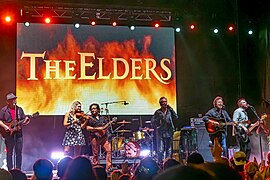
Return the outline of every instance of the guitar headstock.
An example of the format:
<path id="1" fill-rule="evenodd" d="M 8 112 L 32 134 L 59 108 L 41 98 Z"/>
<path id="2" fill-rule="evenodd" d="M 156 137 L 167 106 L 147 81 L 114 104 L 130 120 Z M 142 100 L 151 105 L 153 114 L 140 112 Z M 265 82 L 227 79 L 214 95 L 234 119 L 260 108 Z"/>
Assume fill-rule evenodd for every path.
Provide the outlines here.
<path id="1" fill-rule="evenodd" d="M 116 122 L 117 121 L 117 117 L 113 117 L 111 121 L 112 122 Z"/>
<path id="2" fill-rule="evenodd" d="M 39 112 L 38 111 L 36 112 L 35 113 L 30 116 L 33 117 L 39 116 Z"/>
<path id="3" fill-rule="evenodd" d="M 264 112 L 261 116 L 261 120 L 266 120 L 268 117 L 269 116 L 265 113 Z"/>

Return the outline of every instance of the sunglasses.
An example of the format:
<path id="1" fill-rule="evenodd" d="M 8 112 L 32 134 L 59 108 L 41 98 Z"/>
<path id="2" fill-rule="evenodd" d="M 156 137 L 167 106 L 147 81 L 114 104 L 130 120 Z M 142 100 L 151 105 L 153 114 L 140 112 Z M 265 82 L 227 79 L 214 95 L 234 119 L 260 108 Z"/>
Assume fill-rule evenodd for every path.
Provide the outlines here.
<path id="1" fill-rule="evenodd" d="M 240 158 L 235 158 L 235 160 L 239 162 L 240 161 L 246 161 L 246 158 L 242 157 L 238 157 Z"/>

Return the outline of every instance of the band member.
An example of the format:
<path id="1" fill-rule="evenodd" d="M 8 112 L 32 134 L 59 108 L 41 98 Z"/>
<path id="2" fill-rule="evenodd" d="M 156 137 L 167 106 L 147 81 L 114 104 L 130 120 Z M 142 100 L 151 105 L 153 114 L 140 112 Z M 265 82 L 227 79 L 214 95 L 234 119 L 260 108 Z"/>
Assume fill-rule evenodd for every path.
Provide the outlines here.
<path id="1" fill-rule="evenodd" d="M 67 155 L 71 155 L 71 148 L 75 149 L 74 150 L 74 155 L 75 157 L 80 155 L 81 151 L 81 147 L 85 145 L 85 140 L 84 136 L 82 132 L 82 128 L 84 121 L 82 114 L 81 108 L 81 104 L 79 101 L 75 101 L 71 104 L 70 109 L 66 114 L 65 113 L 63 124 L 67 129 L 65 133 L 62 145 L 64 146 L 64 153 Z"/>
<path id="2" fill-rule="evenodd" d="M 210 123 L 214 125 L 215 126 L 219 126 L 220 124 L 219 120 L 223 120 L 226 124 L 226 122 L 232 122 L 232 120 L 229 115 L 227 111 L 224 109 L 224 105 L 223 98 L 219 96 L 216 96 L 213 101 L 213 105 L 214 107 L 212 108 L 204 115 L 203 120 L 206 124 Z M 222 153 L 223 156 L 227 156 L 227 147 L 226 143 L 227 129 L 225 125 L 222 129 L 214 133 L 209 134 L 210 140 L 212 141 L 212 145 L 214 143 L 214 139 L 217 138 L 223 150 Z"/>
<path id="3" fill-rule="evenodd" d="M 156 132 L 156 139 L 158 160 L 160 163 L 163 159 L 172 157 L 172 138 L 175 130 L 173 122 L 174 120 L 178 119 L 178 116 L 175 111 L 171 108 L 167 102 L 167 98 L 162 96 L 159 100 L 160 108 L 156 110 L 151 120 L 152 124 L 156 127 L 157 131 Z"/>
<path id="4" fill-rule="evenodd" d="M 236 138 L 237 142 L 240 147 L 240 151 L 246 152 L 245 153 L 248 161 L 248 158 L 249 160 L 251 150 L 250 145 L 250 140 L 248 134 L 248 128 L 250 127 L 250 123 L 246 110 L 248 107 L 247 101 L 243 98 L 240 98 L 237 102 L 238 107 L 234 112 L 233 117 L 233 121 L 238 123 L 236 130 Z"/>
<path id="5" fill-rule="evenodd" d="M 89 141 L 91 145 L 92 148 L 93 158 L 92 160 L 93 166 L 97 165 L 99 161 L 99 152 L 100 146 L 104 148 L 106 152 L 106 170 L 109 171 L 112 165 L 111 160 L 111 145 L 108 140 L 108 136 L 107 134 L 106 127 L 108 123 L 107 119 L 103 116 L 100 115 L 100 107 L 98 104 L 94 103 L 90 105 L 89 110 L 91 113 L 91 115 L 86 124 L 86 129 L 91 132 L 90 133 Z"/>
<path id="6" fill-rule="evenodd" d="M 5 135 L 5 142 L 7 153 L 7 164 L 8 170 L 10 170 L 14 168 L 16 168 L 21 169 L 22 161 L 23 136 L 22 128 L 21 125 L 27 125 L 30 121 L 29 117 L 25 115 L 23 109 L 20 107 L 16 105 L 16 101 L 17 97 L 12 93 L 10 93 L 6 95 L 7 101 L 6 100 L 7 105 L 2 108 L 0 112 L 0 125 L 7 133 L 7 135 Z M 19 125 L 14 128 L 10 126 L 6 125 L 6 123 L 18 123 Z M 15 148 L 15 167 L 13 165 L 13 151 Z M 22 122 L 21 124 L 17 122 Z"/>

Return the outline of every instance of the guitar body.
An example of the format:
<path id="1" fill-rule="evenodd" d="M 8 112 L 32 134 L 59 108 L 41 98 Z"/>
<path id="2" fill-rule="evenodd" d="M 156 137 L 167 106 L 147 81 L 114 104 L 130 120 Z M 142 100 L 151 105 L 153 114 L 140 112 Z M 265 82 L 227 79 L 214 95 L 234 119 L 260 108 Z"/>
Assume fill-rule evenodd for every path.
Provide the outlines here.
<path id="1" fill-rule="evenodd" d="M 225 131 L 225 127 L 228 125 L 232 125 L 235 123 L 233 122 L 225 122 L 225 119 L 219 119 L 213 118 L 209 118 L 209 121 L 205 123 L 205 125 L 206 129 L 209 134 L 214 134 L 218 132 L 223 132 Z M 218 125 L 213 123 L 212 122 L 218 123 Z"/>
<path id="2" fill-rule="evenodd" d="M 0 133 L 5 139 L 8 136 L 12 135 L 14 131 L 18 131 L 21 130 L 21 126 L 25 120 L 24 119 L 22 120 L 12 120 L 12 121 L 8 123 L 4 122 L 4 124 L 8 126 L 10 130 L 11 131 L 6 131 L 1 125 L 0 127 Z M 35 117 L 39 115 L 39 112 L 37 112 L 32 115 L 27 116 L 30 118 L 31 118 Z"/>

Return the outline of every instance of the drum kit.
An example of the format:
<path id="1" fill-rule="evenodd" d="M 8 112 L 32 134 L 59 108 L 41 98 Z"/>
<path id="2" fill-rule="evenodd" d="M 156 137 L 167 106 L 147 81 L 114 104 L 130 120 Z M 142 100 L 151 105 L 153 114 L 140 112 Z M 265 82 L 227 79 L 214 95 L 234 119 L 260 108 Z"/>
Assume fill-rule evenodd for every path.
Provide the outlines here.
<path id="1" fill-rule="evenodd" d="M 130 124 L 132 123 L 130 121 L 122 120 L 124 121 L 116 122 L 117 125 L 120 125 L 114 130 L 115 134 L 116 135 L 112 137 L 112 154 L 114 158 L 125 158 L 123 159 L 130 158 L 139 158 L 139 157 L 152 155 L 153 143 L 153 135 L 154 129 L 149 128 L 147 127 L 143 128 L 139 128 L 139 130 L 134 132 L 128 129 L 120 129 L 121 127 L 125 127 L 125 125 Z M 125 134 L 130 134 L 132 133 L 132 136 L 127 138 L 128 137 L 123 135 Z"/>

